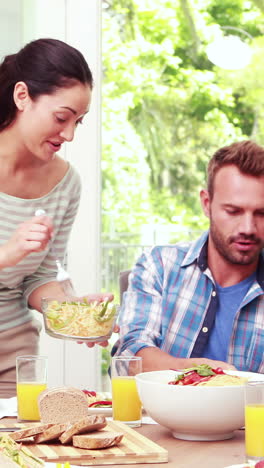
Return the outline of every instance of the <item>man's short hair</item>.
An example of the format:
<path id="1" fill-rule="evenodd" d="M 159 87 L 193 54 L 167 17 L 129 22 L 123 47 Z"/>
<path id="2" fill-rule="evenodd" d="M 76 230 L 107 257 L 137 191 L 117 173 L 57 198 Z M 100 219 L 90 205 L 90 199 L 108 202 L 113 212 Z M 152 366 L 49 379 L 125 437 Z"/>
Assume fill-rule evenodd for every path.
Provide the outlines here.
<path id="1" fill-rule="evenodd" d="M 234 165 L 244 174 L 253 175 L 251 176 L 259 177 L 264 175 L 264 148 L 249 140 L 244 140 L 246 141 L 237 142 L 219 149 L 215 153 L 209 162 L 207 173 L 207 187 L 210 197 L 213 198 L 214 186 L 214 180 L 217 172 L 223 167 L 227 165 Z"/>

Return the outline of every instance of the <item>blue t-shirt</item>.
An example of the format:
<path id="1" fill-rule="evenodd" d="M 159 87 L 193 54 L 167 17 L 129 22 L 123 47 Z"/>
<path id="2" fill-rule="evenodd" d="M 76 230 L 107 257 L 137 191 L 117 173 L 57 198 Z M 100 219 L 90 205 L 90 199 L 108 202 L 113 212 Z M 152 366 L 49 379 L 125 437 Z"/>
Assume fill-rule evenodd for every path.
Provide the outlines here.
<path id="1" fill-rule="evenodd" d="M 216 283 L 216 290 L 219 302 L 216 314 L 214 326 L 211 332 L 206 346 L 201 357 L 217 360 L 226 361 L 227 359 L 227 352 L 232 332 L 234 319 L 236 312 L 239 308 L 241 303 L 250 287 L 255 279 L 256 274 L 255 272 L 244 280 L 237 284 L 227 287 L 222 287 Z"/>

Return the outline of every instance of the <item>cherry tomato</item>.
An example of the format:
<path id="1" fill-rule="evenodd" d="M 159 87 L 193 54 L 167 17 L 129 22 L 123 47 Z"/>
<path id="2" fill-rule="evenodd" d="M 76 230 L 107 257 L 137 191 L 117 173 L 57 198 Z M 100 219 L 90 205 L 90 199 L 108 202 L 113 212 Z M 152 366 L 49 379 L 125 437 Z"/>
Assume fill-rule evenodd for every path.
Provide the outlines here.
<path id="1" fill-rule="evenodd" d="M 217 367 L 219 368 L 212 369 L 215 374 L 225 374 L 225 373 L 221 367 Z"/>

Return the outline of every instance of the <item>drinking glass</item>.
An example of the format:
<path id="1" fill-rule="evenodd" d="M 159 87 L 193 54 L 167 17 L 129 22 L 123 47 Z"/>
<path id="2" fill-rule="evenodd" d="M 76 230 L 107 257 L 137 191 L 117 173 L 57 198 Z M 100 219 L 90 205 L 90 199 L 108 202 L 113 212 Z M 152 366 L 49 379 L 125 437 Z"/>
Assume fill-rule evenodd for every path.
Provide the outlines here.
<path id="1" fill-rule="evenodd" d="M 121 421 L 132 427 L 137 427 L 141 426 L 142 414 L 142 406 L 136 386 L 135 375 L 142 372 L 142 357 L 133 356 L 129 357 L 118 356 L 112 358 L 111 365 L 112 398 L 113 414 L 113 419 L 116 420 Z"/>
<path id="2" fill-rule="evenodd" d="M 38 404 L 38 396 L 47 386 L 47 363 L 48 359 L 46 356 L 30 355 L 25 355 L 16 357 L 16 381 L 17 393 L 18 419 L 21 421 L 39 421 L 40 419 Z"/>
<path id="3" fill-rule="evenodd" d="M 250 381 L 245 386 L 245 432 L 246 454 L 247 462 L 256 462 L 264 459 L 264 385 L 264 381 Z"/>

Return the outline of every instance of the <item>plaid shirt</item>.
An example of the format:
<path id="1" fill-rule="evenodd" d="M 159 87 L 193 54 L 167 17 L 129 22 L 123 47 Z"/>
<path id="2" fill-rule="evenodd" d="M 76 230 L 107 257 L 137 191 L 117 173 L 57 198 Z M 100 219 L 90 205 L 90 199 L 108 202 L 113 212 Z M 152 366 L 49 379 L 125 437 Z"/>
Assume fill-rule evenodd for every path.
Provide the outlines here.
<path id="1" fill-rule="evenodd" d="M 204 233 L 197 241 L 190 243 L 181 243 L 174 245 L 154 247 L 144 252 L 138 260 L 130 276 L 128 289 L 123 298 L 123 303 L 119 322 L 120 328 L 120 338 L 113 347 L 112 354 L 119 354 L 128 355 L 135 354 L 144 347 L 157 347 L 175 357 L 187 358 L 192 357 L 201 357 L 214 323 L 214 319 L 218 304 L 218 300 L 214 280 L 207 264 L 207 247 L 208 233 Z M 264 373 L 264 258 L 261 254 L 256 279 L 248 291 L 235 315 L 227 356 L 227 360 L 240 370 Z"/>

